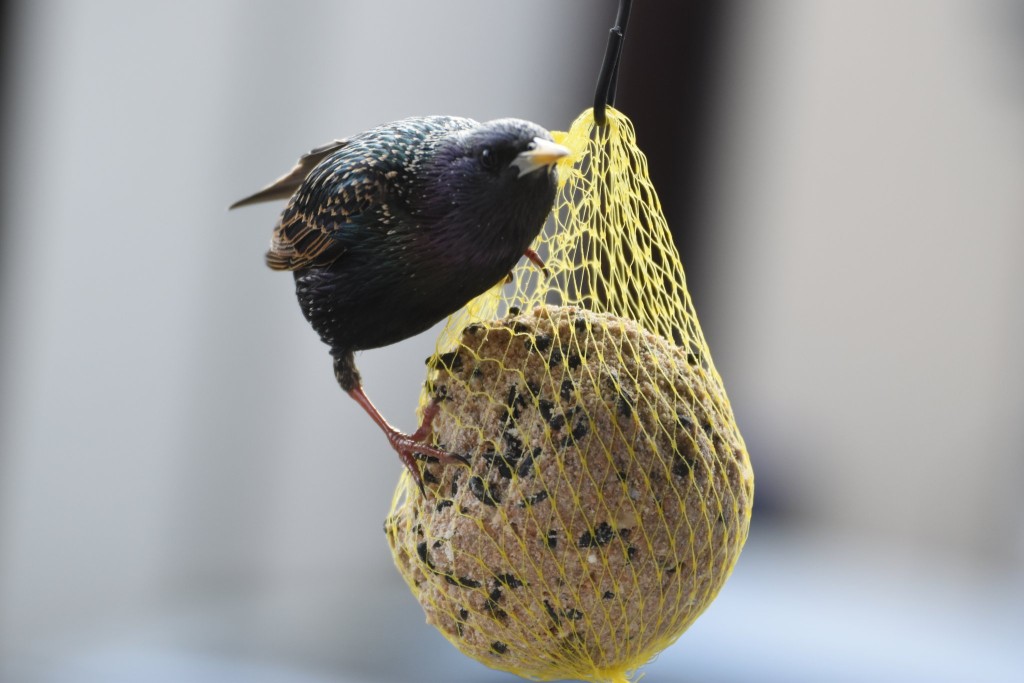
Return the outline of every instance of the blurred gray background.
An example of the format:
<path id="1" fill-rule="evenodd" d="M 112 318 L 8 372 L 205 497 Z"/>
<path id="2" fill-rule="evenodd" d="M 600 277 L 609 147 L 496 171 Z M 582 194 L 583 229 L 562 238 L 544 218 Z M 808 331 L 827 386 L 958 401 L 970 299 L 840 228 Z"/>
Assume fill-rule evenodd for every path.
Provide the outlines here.
<path id="1" fill-rule="evenodd" d="M 455 113 L 483 119 L 515 115 L 561 130 L 589 103 L 615 1 L 154 2 L 48 0 L 5 5 L 2 229 L 0 233 L 0 680 L 13 682 L 228 681 L 338 683 L 393 680 L 514 681 L 460 656 L 429 626 L 393 567 L 381 526 L 400 467 L 377 429 L 335 385 L 326 351 L 300 315 L 289 277 L 268 271 L 261 260 L 279 206 L 226 213 L 225 206 L 275 177 L 311 146 L 410 114 Z M 678 4 L 637 0 L 623 61 L 620 107 L 633 116 L 681 246 L 699 314 L 750 449 L 757 477 L 757 508 L 748 547 L 719 599 L 686 635 L 649 667 L 647 681 L 1011 681 L 1024 673 L 1024 521 L 1020 493 L 1024 483 L 1024 3 L 1012 0 L 741 0 Z M 409 430 L 432 333 L 359 357 L 367 389 L 386 415 Z"/>

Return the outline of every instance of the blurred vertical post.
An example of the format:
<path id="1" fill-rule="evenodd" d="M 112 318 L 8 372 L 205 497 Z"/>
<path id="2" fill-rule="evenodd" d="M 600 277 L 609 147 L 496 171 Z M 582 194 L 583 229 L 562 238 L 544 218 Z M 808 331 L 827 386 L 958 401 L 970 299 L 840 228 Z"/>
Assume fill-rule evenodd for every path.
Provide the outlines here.
<path id="1" fill-rule="evenodd" d="M 686 269 L 688 285 L 702 319 L 711 322 L 715 313 L 700 307 L 704 268 L 701 257 L 706 245 L 702 235 L 708 229 L 704 219 L 710 157 L 713 152 L 716 104 L 722 72 L 721 63 L 727 46 L 734 0 L 694 0 L 683 2 L 660 3 L 640 2 L 634 5 L 618 80 L 616 107 L 628 115 L 635 125 L 638 143 L 648 158 L 650 174 Z"/>

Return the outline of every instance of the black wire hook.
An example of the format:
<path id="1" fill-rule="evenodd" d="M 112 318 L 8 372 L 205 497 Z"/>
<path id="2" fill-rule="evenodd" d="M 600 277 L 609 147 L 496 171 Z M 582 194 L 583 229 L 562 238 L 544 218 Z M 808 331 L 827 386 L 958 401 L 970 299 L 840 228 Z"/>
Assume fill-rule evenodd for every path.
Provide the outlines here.
<path id="1" fill-rule="evenodd" d="M 593 108 L 595 121 L 598 126 L 604 126 L 606 122 L 605 107 L 614 104 L 618 70 L 621 52 L 628 21 L 632 0 L 620 0 L 615 25 L 609 30 L 609 37 L 603 62 L 597 83 Z"/>

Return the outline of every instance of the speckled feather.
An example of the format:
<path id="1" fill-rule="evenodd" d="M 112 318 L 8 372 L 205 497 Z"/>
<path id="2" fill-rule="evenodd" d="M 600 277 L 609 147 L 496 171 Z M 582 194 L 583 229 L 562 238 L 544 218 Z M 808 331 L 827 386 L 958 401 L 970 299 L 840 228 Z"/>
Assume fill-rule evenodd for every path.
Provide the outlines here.
<path id="1" fill-rule="evenodd" d="M 358 239 L 361 230 L 388 230 L 397 220 L 390 206 L 406 204 L 410 182 L 422 160 L 445 134 L 470 128 L 477 122 L 461 117 L 436 116 L 408 119 L 371 130 L 352 138 L 336 141 L 325 158 L 319 158 L 297 190 L 275 229 L 267 259 L 268 266 L 276 270 L 299 270 L 307 267 L 329 265 L 344 252 L 350 239 Z"/>
<path id="2" fill-rule="evenodd" d="M 310 152 L 278 185 L 295 190 L 274 231 L 267 262 L 272 269 L 294 271 L 298 298 L 305 316 L 338 359 L 354 351 L 393 343 L 427 329 L 506 276 L 538 233 L 553 203 L 556 181 L 553 169 L 521 178 L 507 164 L 535 138 L 551 139 L 546 130 L 523 120 L 505 119 L 481 124 L 467 118 L 436 116 L 412 118 L 388 124 Z M 497 150 L 501 163 L 497 171 L 481 169 L 477 153 L 485 146 Z"/>

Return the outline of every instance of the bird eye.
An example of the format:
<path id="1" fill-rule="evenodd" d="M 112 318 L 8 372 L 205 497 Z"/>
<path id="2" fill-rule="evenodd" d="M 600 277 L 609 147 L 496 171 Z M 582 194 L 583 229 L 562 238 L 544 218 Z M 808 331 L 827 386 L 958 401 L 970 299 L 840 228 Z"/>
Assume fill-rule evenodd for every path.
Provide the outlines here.
<path id="1" fill-rule="evenodd" d="M 484 147 L 479 154 L 480 163 L 485 170 L 492 171 L 496 169 L 498 165 L 498 160 L 497 156 L 492 149 L 488 147 Z"/>

